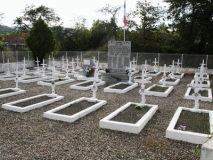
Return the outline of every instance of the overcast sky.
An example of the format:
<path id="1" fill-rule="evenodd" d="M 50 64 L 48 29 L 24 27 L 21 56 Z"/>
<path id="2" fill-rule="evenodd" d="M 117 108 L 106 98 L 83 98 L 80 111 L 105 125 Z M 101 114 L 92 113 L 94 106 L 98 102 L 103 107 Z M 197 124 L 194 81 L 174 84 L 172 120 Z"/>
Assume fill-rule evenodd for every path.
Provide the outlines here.
<path id="1" fill-rule="evenodd" d="M 123 9 L 124 0 L 5 0 L 1 5 L 0 9 L 0 13 L 4 13 L 4 18 L 1 22 L 2 25 L 11 26 L 12 26 L 13 21 L 15 18 L 24 15 L 20 12 L 25 9 L 26 5 L 34 5 L 37 7 L 43 5 L 49 8 L 52 8 L 58 16 L 62 19 L 63 25 L 65 27 L 72 27 L 74 23 L 74 22 L 77 18 L 78 17 L 86 18 L 88 27 L 91 27 L 93 20 L 101 19 L 102 20 L 109 19 L 109 17 L 103 15 L 99 12 L 97 12 L 97 10 L 103 8 L 106 4 L 110 4 L 112 6 L 121 6 L 122 8 L 122 9 L 119 13 L 117 18 L 119 27 L 123 25 Z M 137 0 L 126 0 L 126 13 L 127 13 L 131 10 L 135 10 Z M 160 0 L 146 0 L 155 4 L 159 3 L 162 6 L 166 4 Z"/>

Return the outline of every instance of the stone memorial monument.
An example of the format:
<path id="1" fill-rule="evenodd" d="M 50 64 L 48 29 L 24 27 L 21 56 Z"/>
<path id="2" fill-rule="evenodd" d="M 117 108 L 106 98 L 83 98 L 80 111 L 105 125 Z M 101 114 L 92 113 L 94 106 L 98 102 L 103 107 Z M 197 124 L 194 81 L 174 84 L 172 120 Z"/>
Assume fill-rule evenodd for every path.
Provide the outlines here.
<path id="1" fill-rule="evenodd" d="M 102 80 L 107 82 L 105 83 L 127 82 L 129 78 L 127 73 L 126 71 L 130 64 L 131 48 L 131 42 L 129 41 L 109 41 L 108 44 L 108 67 L 105 74 L 104 72 L 102 75 Z"/>

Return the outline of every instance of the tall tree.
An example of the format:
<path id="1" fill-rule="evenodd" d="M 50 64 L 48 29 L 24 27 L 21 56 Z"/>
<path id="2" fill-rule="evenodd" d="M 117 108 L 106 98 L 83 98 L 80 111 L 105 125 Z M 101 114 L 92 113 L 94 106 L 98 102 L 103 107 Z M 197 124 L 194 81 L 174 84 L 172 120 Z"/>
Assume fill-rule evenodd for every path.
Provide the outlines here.
<path id="1" fill-rule="evenodd" d="M 108 4 L 106 4 L 106 6 L 97 11 L 100 12 L 105 15 L 109 15 L 109 14 L 111 15 L 110 22 L 110 27 L 109 25 L 110 29 L 109 27 L 108 38 L 111 39 L 109 38 L 116 39 L 117 35 L 116 36 L 116 32 L 118 28 L 118 27 L 116 23 L 116 16 L 118 12 L 121 8 L 122 7 L 113 7 Z"/>
<path id="2" fill-rule="evenodd" d="M 40 16 L 45 22 L 46 23 L 50 26 L 58 25 L 60 23 L 60 19 L 55 13 L 53 9 L 46 7 L 42 5 L 36 8 L 34 5 L 30 5 L 32 6 L 26 6 L 26 8 L 21 12 L 23 15 L 19 17 L 16 17 L 15 21 L 14 19 L 14 23 L 16 27 L 16 28 L 22 31 L 29 31 L 32 27 L 34 22 L 35 23 L 38 19 Z"/>
<path id="3" fill-rule="evenodd" d="M 35 61 L 36 60 L 38 56 L 40 63 L 42 63 L 44 58 L 53 51 L 54 51 L 55 47 L 55 42 L 54 37 L 52 32 L 49 28 L 48 26 L 41 17 L 33 24 L 33 27 L 30 32 L 30 36 L 26 39 L 26 42 L 30 50 L 32 51 L 32 55 Z"/>
<path id="4" fill-rule="evenodd" d="M 168 18 L 172 20 L 172 25 L 171 25 L 174 29 L 176 31 L 180 34 L 181 40 L 182 40 L 183 52 L 188 53 L 192 53 L 201 54 L 203 53 L 208 54 L 212 54 L 213 44 L 213 36 L 211 33 L 213 29 L 213 1 L 211 0 L 186 0 L 188 1 L 182 0 L 166 0 L 166 2 L 170 4 L 168 5 L 170 6 L 168 11 L 169 15 Z"/>
<path id="5" fill-rule="evenodd" d="M 156 29 L 159 21 L 161 20 L 159 19 L 164 19 L 164 12 L 165 12 L 163 8 L 159 6 L 154 6 L 149 2 L 145 1 L 147 0 L 141 1 L 138 0 L 136 4 L 136 10 L 132 13 L 136 16 L 139 17 L 141 22 L 142 36 L 142 40 L 144 51 L 145 53 L 146 44 L 147 46 L 149 35 L 148 37 L 149 32 Z"/>

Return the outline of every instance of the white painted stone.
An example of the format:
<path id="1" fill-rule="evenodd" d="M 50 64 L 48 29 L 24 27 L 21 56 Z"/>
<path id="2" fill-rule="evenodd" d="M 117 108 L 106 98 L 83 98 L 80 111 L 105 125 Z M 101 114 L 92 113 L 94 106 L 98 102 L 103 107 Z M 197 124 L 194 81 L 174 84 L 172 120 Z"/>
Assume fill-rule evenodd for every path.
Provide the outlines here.
<path id="1" fill-rule="evenodd" d="M 150 95 L 162 97 L 167 97 L 171 92 L 173 90 L 173 86 L 168 86 L 158 85 L 159 86 L 164 87 L 168 87 L 168 89 L 164 92 L 159 92 L 151 91 L 149 90 L 157 85 L 157 84 L 154 84 L 145 90 L 149 91 Z"/>
<path id="2" fill-rule="evenodd" d="M 206 89 L 208 88 L 204 89 L 201 90 L 207 90 L 208 92 L 208 97 L 201 96 L 200 99 L 202 101 L 212 102 L 212 93 L 211 89 Z M 188 87 L 186 92 L 184 96 L 184 99 L 193 100 L 194 100 L 194 96 L 193 95 L 189 95 L 190 91 L 191 93 L 192 87 Z"/>
<path id="3" fill-rule="evenodd" d="M 137 87 L 138 85 L 138 83 L 131 83 L 131 85 L 130 86 L 123 89 L 114 89 L 111 87 L 117 86 L 115 85 L 126 84 L 130 84 L 127 82 L 120 82 L 115 84 L 104 88 L 104 92 L 118 93 L 121 94 L 125 93 Z"/>
<path id="4" fill-rule="evenodd" d="M 70 88 L 70 89 L 83 90 L 87 90 L 91 89 L 92 85 L 85 86 L 81 86 L 81 85 L 89 82 L 94 82 L 92 80 L 89 80 L 75 84 L 71 85 Z M 105 83 L 107 82 L 103 81 L 99 81 L 101 82 L 96 82 L 98 87 L 99 86 L 106 84 Z"/>
<path id="5" fill-rule="evenodd" d="M 157 76 L 161 74 L 161 72 L 152 73 L 152 71 L 148 72 L 147 71 L 147 76 Z"/>
<path id="6" fill-rule="evenodd" d="M 119 114 L 121 112 L 127 108 L 132 104 L 141 105 L 140 103 L 129 102 L 127 103 L 116 110 L 110 114 L 99 121 L 99 127 L 102 128 L 114 130 L 131 133 L 138 134 L 139 134 L 144 127 L 152 117 L 154 115 L 158 108 L 158 105 L 146 104 L 144 105 L 147 105 L 151 107 L 151 109 L 142 117 L 141 118 L 138 122 L 134 124 L 130 123 L 119 122 L 111 120 L 113 118 Z"/>
<path id="7" fill-rule="evenodd" d="M 23 102 L 28 100 L 43 96 L 47 96 L 51 97 L 53 96 L 51 94 L 43 94 L 39 95 L 23 99 L 22 99 L 8 103 L 2 105 L 2 109 L 3 107 L 4 109 L 13 111 L 22 113 L 25 112 L 29 111 L 33 109 L 39 108 L 44 106 L 55 102 L 60 100 L 64 98 L 64 96 L 60 96 L 56 95 L 52 97 L 54 97 L 55 98 L 48 100 L 38 103 L 24 107 L 19 107 L 14 104 L 18 103 Z"/>
<path id="8" fill-rule="evenodd" d="M 55 113 L 56 112 L 60 110 L 64 109 L 70 106 L 71 104 L 78 103 L 85 100 L 89 102 L 95 102 L 93 100 L 91 101 L 91 98 L 82 97 L 80 98 L 75 100 L 58 107 L 55 108 L 51 110 L 44 112 L 43 116 L 46 118 L 68 122 L 70 122 L 70 123 L 75 121 L 82 117 L 83 117 L 92 112 L 98 109 L 107 103 L 105 100 L 97 100 L 98 103 L 91 106 L 79 112 L 72 115 L 66 115 Z"/>
<path id="9" fill-rule="evenodd" d="M 30 83 L 39 81 L 51 78 L 47 76 L 42 77 L 38 76 L 29 76 L 31 77 L 23 78 L 19 78 L 19 82 L 24 83 Z M 32 78 L 33 79 L 28 79 L 28 78 Z"/>
<path id="10" fill-rule="evenodd" d="M 24 90 L 17 88 L 7 88 L 3 89 L 0 89 L 0 93 L 1 91 L 12 90 L 16 92 L 13 92 L 5 94 L 0 94 L 0 98 L 3 98 L 16 95 L 21 94 L 26 92 L 26 90 Z"/>
<path id="11" fill-rule="evenodd" d="M 179 74 L 175 73 L 174 76 L 174 78 L 183 78 L 184 74 L 185 73 L 181 73 Z"/>
<path id="12" fill-rule="evenodd" d="M 63 81 L 59 81 L 55 82 L 56 87 L 57 85 L 61 85 L 73 82 L 74 81 L 76 80 L 72 79 L 61 78 L 62 80 Z M 49 79 L 51 80 L 48 79 L 43 81 L 38 81 L 37 83 L 38 85 L 47 86 L 51 86 L 51 83 L 50 82 L 55 80 L 57 79 Z M 46 82 L 47 81 L 49 82 Z"/>
<path id="13" fill-rule="evenodd" d="M 170 138 L 170 139 L 183 141 L 196 144 L 201 144 L 205 143 L 208 139 L 207 137 L 209 136 L 208 134 L 196 133 L 197 132 L 184 131 L 175 129 L 176 124 L 179 118 L 182 111 L 182 110 L 186 110 L 194 112 L 198 112 L 209 113 L 210 119 L 210 132 L 213 132 L 213 111 L 197 109 L 199 110 L 196 111 L 193 109 L 188 108 L 179 106 L 174 115 L 166 131 L 166 138 Z"/>
<path id="14" fill-rule="evenodd" d="M 208 84 L 202 84 L 201 82 L 200 86 L 203 88 L 210 88 L 210 81 L 208 80 L 203 80 Z M 192 85 L 195 84 L 195 80 L 193 79 L 190 84 Z"/>
<path id="15" fill-rule="evenodd" d="M 165 84 L 170 85 L 177 85 L 180 81 L 180 79 L 175 78 L 172 80 L 176 80 L 174 82 L 165 80 Z M 160 81 L 159 79 L 159 84 L 163 84 L 163 79 L 161 79 Z"/>
<path id="16" fill-rule="evenodd" d="M 135 76 L 134 78 L 134 82 L 139 83 L 141 83 L 141 76 Z M 144 79 L 148 81 L 152 79 L 152 77 L 145 77 Z"/>
<path id="17" fill-rule="evenodd" d="M 202 145 L 201 150 L 201 156 L 200 160 L 212 160 L 213 156 L 213 138 L 209 139 L 208 141 Z"/>

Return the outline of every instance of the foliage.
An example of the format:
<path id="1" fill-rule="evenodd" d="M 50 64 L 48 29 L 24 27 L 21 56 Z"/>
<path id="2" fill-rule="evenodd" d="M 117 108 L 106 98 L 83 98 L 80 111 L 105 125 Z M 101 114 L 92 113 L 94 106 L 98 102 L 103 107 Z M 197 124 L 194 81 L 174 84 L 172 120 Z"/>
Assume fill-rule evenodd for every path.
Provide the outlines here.
<path id="1" fill-rule="evenodd" d="M 148 43 L 150 39 L 153 40 L 153 35 L 151 32 L 156 29 L 157 25 L 157 24 L 161 18 L 162 16 L 163 18 L 164 10 L 159 6 L 153 6 L 150 2 L 144 1 L 146 2 L 137 1 L 136 5 L 136 9 L 133 13 L 133 15 L 138 17 L 140 18 L 141 26 L 136 30 L 139 30 L 141 35 L 142 35 L 142 38 L 139 42 L 143 44 L 143 51 L 147 50 L 146 49 L 146 47 L 150 47 Z M 152 48 L 152 45 L 151 46 Z"/>
<path id="2" fill-rule="evenodd" d="M 180 35 L 183 48 L 182 52 L 188 53 L 199 54 L 212 54 L 213 44 L 213 35 L 211 34 L 210 34 L 213 28 L 213 23 L 212 19 L 213 11 L 213 1 L 205 0 L 187 0 L 189 1 L 181 0 L 169 0 L 165 1 L 170 5 L 168 12 L 169 14 L 168 19 L 172 20 L 172 24 L 171 25 L 172 29 Z"/>
<path id="3" fill-rule="evenodd" d="M 33 24 L 33 27 L 30 32 L 30 36 L 26 39 L 26 42 L 29 48 L 32 52 L 32 53 L 34 60 L 36 60 L 38 56 L 40 63 L 42 63 L 45 56 L 49 54 L 53 51 L 54 51 L 55 47 L 55 42 L 54 37 L 52 32 L 49 28 L 48 26 L 41 17 Z"/>
<path id="4" fill-rule="evenodd" d="M 42 5 L 36 8 L 34 5 L 30 5 L 32 6 L 26 6 L 26 8 L 21 13 L 24 15 L 16 18 L 14 21 L 14 23 L 16 27 L 16 29 L 23 31 L 30 31 L 33 25 L 38 19 L 40 16 L 49 26 L 58 25 L 56 24 L 60 23 L 60 19 L 55 13 L 53 9 L 46 7 Z"/>

